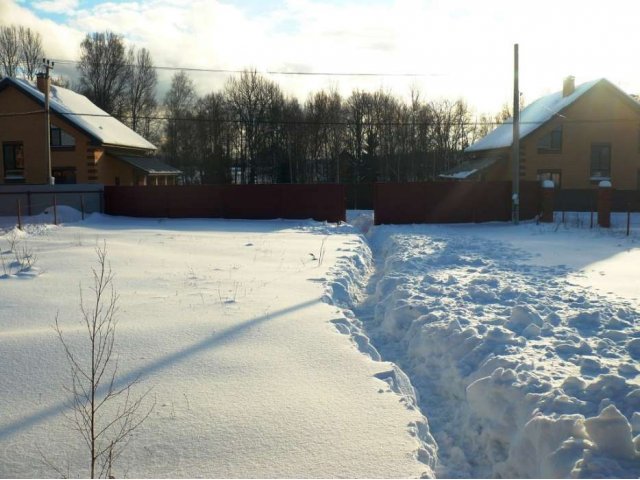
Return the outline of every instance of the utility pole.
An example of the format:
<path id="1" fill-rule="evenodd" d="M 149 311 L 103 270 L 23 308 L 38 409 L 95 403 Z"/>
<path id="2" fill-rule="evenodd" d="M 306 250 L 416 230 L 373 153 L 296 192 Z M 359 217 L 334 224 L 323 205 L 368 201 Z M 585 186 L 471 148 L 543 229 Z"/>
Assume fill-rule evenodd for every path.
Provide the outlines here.
<path id="1" fill-rule="evenodd" d="M 44 79 L 45 83 L 44 94 L 45 121 L 46 135 L 46 142 L 47 162 L 48 168 L 47 172 L 48 184 L 54 185 L 55 180 L 52 174 L 51 152 L 50 143 L 51 143 L 50 136 L 50 109 L 49 105 L 50 85 L 50 77 L 49 73 L 54 67 L 54 63 L 48 59 L 43 58 L 43 67 L 45 70 L 45 75 Z"/>
<path id="2" fill-rule="evenodd" d="M 520 98 L 519 89 L 519 67 L 518 44 L 514 44 L 514 79 L 513 114 L 513 130 L 512 153 L 512 222 L 517 225 L 519 222 L 519 206 L 520 200 L 519 195 L 520 191 L 519 186 L 520 164 L 519 151 L 520 119 L 519 102 Z"/>

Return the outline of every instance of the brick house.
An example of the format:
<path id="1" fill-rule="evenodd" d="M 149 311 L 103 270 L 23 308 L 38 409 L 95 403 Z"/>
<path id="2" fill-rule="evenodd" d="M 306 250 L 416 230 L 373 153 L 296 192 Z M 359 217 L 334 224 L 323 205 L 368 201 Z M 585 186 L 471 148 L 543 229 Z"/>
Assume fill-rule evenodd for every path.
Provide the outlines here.
<path id="1" fill-rule="evenodd" d="M 583 189 L 595 187 L 601 180 L 610 180 L 616 189 L 629 190 L 640 188 L 640 104 L 605 78 L 575 86 L 574 77 L 568 77 L 564 82 L 562 91 L 542 97 L 522 110 L 520 120 L 520 180 L 553 180 L 557 187 L 568 189 Z M 461 165 L 441 176 L 447 178 L 479 180 L 512 180 L 511 164 L 513 129 L 511 118 L 465 150 L 465 160 Z"/>
<path id="2" fill-rule="evenodd" d="M 27 81 L 7 77 L 0 81 L 0 144 L 2 148 L 0 163 L 0 184 L 47 184 L 49 176 L 46 143 L 46 121 L 44 111 L 44 90 L 50 87 L 50 139 L 52 175 L 57 183 L 92 183 L 108 185 L 168 185 L 175 184 L 180 171 L 155 157 L 156 147 L 128 127 L 99 108 L 84 96 L 70 90 L 55 86 L 49 86 L 49 80 L 39 75 L 36 87 Z"/>

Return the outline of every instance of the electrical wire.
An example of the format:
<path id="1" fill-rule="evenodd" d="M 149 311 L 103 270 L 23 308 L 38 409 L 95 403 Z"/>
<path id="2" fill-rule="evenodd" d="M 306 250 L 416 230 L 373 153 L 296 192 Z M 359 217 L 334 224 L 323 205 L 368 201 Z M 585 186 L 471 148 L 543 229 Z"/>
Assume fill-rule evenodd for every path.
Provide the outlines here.
<path id="1" fill-rule="evenodd" d="M 441 73 L 385 72 L 324 72 L 290 71 L 267 70 L 259 73 L 274 75 L 311 76 L 368 77 L 423 77 L 446 76 L 449 74 Z M 179 71 L 198 72 L 220 74 L 240 74 L 252 71 L 252 69 L 245 69 L 241 70 L 233 69 L 211 68 L 187 67 L 157 66 L 154 65 L 149 67 L 158 70 Z M 77 60 L 53 59 L 55 63 L 61 65 L 76 65 L 81 62 Z M 138 65 L 125 64 L 122 66 L 131 67 L 135 67 Z"/>
<path id="2" fill-rule="evenodd" d="M 337 121 L 291 120 L 256 119 L 250 120 L 233 119 L 225 118 L 214 120 L 206 118 L 190 117 L 176 117 L 161 115 L 136 116 L 138 120 L 147 120 L 204 123 L 235 124 L 280 125 L 327 126 L 346 126 L 355 125 L 385 127 L 419 127 L 432 126 L 442 124 L 437 122 L 404 122 L 350 121 L 345 120 Z M 561 124 L 608 124 L 631 123 L 640 123 L 639 119 L 621 119 L 564 119 Z M 451 122 L 450 126 L 466 126 L 470 127 L 512 125 L 513 122 L 465 121 L 463 122 Z M 71 112 L 63 112 L 51 111 L 55 115 L 72 117 L 76 116 L 106 118 L 115 118 L 114 116 L 106 114 Z M 43 110 L 35 111 L 0 113 L 0 118 L 5 117 L 23 116 L 43 114 Z M 536 121 L 520 121 L 520 125 L 540 125 L 546 122 Z M 130 114 L 120 118 L 131 119 Z"/>

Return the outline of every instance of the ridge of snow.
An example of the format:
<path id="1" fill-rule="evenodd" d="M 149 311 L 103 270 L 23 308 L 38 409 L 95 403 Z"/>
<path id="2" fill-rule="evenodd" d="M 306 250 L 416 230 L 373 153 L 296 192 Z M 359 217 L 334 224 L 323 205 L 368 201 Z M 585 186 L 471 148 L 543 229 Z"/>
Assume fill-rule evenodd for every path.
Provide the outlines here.
<path id="1" fill-rule="evenodd" d="M 567 281 L 568 267 L 532 264 L 527 254 L 512 245 L 491 238 L 499 226 L 376 226 L 369 234 L 378 269 L 371 283 L 372 297 L 356 313 L 363 321 L 363 328 L 382 358 L 396 362 L 409 376 L 419 395 L 421 409 L 429 421 L 441 462 L 437 476 L 502 478 L 633 477 L 640 475 L 640 386 L 635 365 L 640 355 L 640 317 L 628 301 L 607 298 Z M 515 238 L 529 235 L 536 225 L 521 225 Z M 473 234 L 490 229 L 480 237 Z"/>
<path id="2" fill-rule="evenodd" d="M 347 335 L 358 350 L 376 362 L 384 362 L 389 368 L 373 375 L 388 384 L 389 391 L 398 395 L 402 403 L 410 410 L 418 410 L 419 397 L 409 378 L 396 364 L 383 360 L 365 332 L 362 321 L 355 316 L 353 310 L 366 298 L 365 291 L 372 269 L 372 253 L 365 240 L 360 236 L 351 255 L 345 255 L 339 258 L 330 273 L 326 286 L 326 292 L 323 301 L 340 307 L 343 316 L 331 321 L 340 333 Z M 420 441 L 421 445 L 415 453 L 417 459 L 425 465 L 426 469 L 421 478 L 433 478 L 437 463 L 438 447 L 431 433 L 427 418 L 423 416 L 408 425 L 409 432 Z M 362 219 L 365 215 L 361 215 L 359 219 L 351 220 L 354 224 L 370 228 Z"/>

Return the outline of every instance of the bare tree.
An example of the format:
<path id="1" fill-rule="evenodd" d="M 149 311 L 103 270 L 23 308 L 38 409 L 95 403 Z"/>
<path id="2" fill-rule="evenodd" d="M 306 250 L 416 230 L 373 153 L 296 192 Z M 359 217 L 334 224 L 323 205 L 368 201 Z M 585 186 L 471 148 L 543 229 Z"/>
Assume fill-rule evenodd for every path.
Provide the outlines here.
<path id="1" fill-rule="evenodd" d="M 122 382 L 118 381 L 118 364 L 115 352 L 115 335 L 117 324 L 118 298 L 113 283 L 113 274 L 107 260 L 106 245 L 97 248 L 98 267 L 93 269 L 92 299 L 85 302 L 81 286 L 80 297 L 81 323 L 87 334 L 86 350 L 72 347 L 65 337 L 56 316 L 55 329 L 62 344 L 71 370 L 71 384 L 65 388 L 71 394 L 72 408 L 71 421 L 85 442 L 89 454 L 90 478 L 112 477 L 114 464 L 135 431 L 151 413 L 153 406 L 145 410 L 143 403 L 148 391 L 137 397 L 133 395 L 133 387 L 138 383 L 138 379 Z"/>
<path id="2" fill-rule="evenodd" d="M 34 31 L 28 27 L 20 26 L 18 30 L 18 34 L 20 46 L 20 52 L 21 64 L 24 77 L 31 81 L 35 80 L 36 74 L 41 64 L 44 54 L 42 43 L 42 38 L 40 33 Z"/>
<path id="3" fill-rule="evenodd" d="M 341 124 L 343 119 L 342 100 L 336 89 L 327 91 L 323 90 L 310 95 L 305 105 L 307 120 L 309 124 L 307 138 L 309 162 L 308 169 L 304 178 L 308 181 L 322 181 L 327 182 L 331 181 L 340 182 L 341 178 L 340 154 L 344 148 L 345 126 Z"/>
<path id="4" fill-rule="evenodd" d="M 195 149 L 196 153 L 197 166 L 200 171 L 199 175 L 203 183 L 231 183 L 230 148 L 230 130 L 225 120 L 227 113 L 227 107 L 226 100 L 222 94 L 218 92 L 208 94 L 203 97 L 196 108 L 197 115 L 196 130 L 197 140 Z"/>
<path id="5" fill-rule="evenodd" d="M 164 152 L 170 163 L 183 171 L 183 178 L 186 183 L 194 183 L 199 180 L 197 176 L 197 168 L 195 164 L 195 144 L 193 140 L 196 133 L 195 124 L 195 109 L 197 98 L 193 81 L 185 71 L 178 71 L 172 78 L 171 86 L 164 99 L 164 105 L 169 119 L 166 124 L 165 135 L 165 141 L 163 147 Z"/>
<path id="6" fill-rule="evenodd" d="M 79 84 L 81 93 L 88 97 L 92 102 L 110 114 L 122 119 L 126 103 L 125 94 L 131 71 L 127 63 L 124 41 L 122 37 L 109 31 L 87 34 L 81 45 L 81 57 L 77 68 L 80 74 Z"/>
<path id="7" fill-rule="evenodd" d="M 20 40 L 18 32 L 18 28 L 14 25 L 7 26 L 0 26 L 0 66 L 2 70 L 2 75 L 16 78 L 20 64 L 20 56 L 21 52 L 20 45 Z"/>
<path id="8" fill-rule="evenodd" d="M 126 98 L 126 107 L 129 113 L 129 124 L 133 130 L 145 136 L 148 132 L 149 122 L 145 122 L 144 119 L 150 117 L 156 106 L 156 98 L 157 76 L 150 53 L 147 49 L 143 48 L 136 51 L 135 47 L 131 47 L 128 52 L 128 62 L 130 70 L 129 79 L 125 94 Z"/>
<path id="9" fill-rule="evenodd" d="M 284 107 L 284 96 L 278 84 L 263 77 L 254 70 L 243 71 L 239 79 L 232 78 L 228 81 L 225 91 L 229 104 L 229 108 L 233 121 L 238 122 L 238 132 L 240 136 L 241 183 L 248 183 L 252 184 L 258 181 L 260 166 L 260 152 L 264 150 L 269 137 L 273 132 L 274 122 Z"/>

